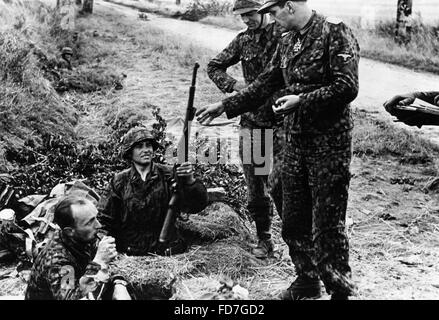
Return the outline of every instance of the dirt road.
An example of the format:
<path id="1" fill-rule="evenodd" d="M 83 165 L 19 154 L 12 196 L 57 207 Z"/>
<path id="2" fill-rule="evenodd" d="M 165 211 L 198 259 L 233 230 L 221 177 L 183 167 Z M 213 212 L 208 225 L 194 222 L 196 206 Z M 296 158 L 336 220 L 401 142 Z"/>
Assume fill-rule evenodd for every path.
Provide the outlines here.
<path id="1" fill-rule="evenodd" d="M 439 84 L 439 76 L 427 73 L 417 72 L 404 68 L 368 59 L 362 58 L 360 62 L 360 91 L 358 96 L 353 105 L 361 109 L 365 109 L 382 117 L 391 119 L 382 107 L 382 103 L 395 94 L 409 92 L 415 90 L 425 91 L 430 90 L 438 90 Z M 196 45 L 208 48 L 216 52 L 222 50 L 233 38 L 237 32 L 225 29 L 193 22 L 160 17 L 152 14 L 148 14 L 151 24 L 169 33 L 178 35 L 187 39 Z M 101 6 L 110 7 L 122 15 L 137 19 L 138 14 L 137 10 L 121 6 L 106 2 L 99 1 L 96 5 Z M 427 138 L 439 143 L 439 128 L 426 126 L 421 129 L 413 128 L 398 124 L 397 125 L 419 132 Z"/>

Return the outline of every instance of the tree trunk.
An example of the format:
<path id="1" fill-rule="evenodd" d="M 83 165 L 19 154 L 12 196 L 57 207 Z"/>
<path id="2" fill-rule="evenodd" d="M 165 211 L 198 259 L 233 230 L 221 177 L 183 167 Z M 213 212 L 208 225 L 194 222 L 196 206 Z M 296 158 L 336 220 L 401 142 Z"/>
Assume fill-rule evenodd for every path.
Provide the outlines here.
<path id="1" fill-rule="evenodd" d="M 181 4 L 181 0 L 176 0 L 176 5 L 180 5 Z"/>
<path id="2" fill-rule="evenodd" d="M 395 34 L 395 39 L 398 43 L 405 44 L 411 41 L 412 18 L 412 0 L 398 0 L 397 9 L 397 14 Z"/>
<path id="3" fill-rule="evenodd" d="M 91 0 L 84 0 L 83 5 L 82 12 L 87 13 L 88 13 L 92 14 L 93 12 L 93 2 L 95 1 Z"/>

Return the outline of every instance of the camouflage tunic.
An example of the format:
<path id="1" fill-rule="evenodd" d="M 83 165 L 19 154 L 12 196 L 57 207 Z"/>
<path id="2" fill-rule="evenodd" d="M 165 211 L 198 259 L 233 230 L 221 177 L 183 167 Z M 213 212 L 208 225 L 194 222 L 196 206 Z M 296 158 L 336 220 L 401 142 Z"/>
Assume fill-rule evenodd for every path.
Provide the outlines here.
<path id="1" fill-rule="evenodd" d="M 284 239 L 289 246 L 291 256 L 298 274 L 305 274 L 312 277 L 319 276 L 324 282 L 328 293 L 352 294 L 355 287 L 351 281 L 351 271 L 349 265 L 348 242 L 344 227 L 350 177 L 349 167 L 351 158 L 351 130 L 353 125 L 349 103 L 354 100 L 358 92 L 358 78 L 359 46 L 352 32 L 343 22 L 330 19 L 314 13 L 310 21 L 310 26 L 301 32 L 290 32 L 284 36 L 268 68 L 248 87 L 236 95 L 223 100 L 226 114 L 230 118 L 253 109 L 254 102 L 265 99 L 277 91 L 276 96 L 291 94 L 300 96 L 300 103 L 297 109 L 286 115 L 284 119 L 284 129 L 286 133 L 286 142 L 283 151 L 282 179 L 283 197 L 282 218 L 283 222 L 282 233 Z"/>
<path id="2" fill-rule="evenodd" d="M 143 181 L 134 166 L 115 175 L 98 205 L 99 212 L 98 217 L 105 230 L 116 239 L 117 251 L 133 255 L 145 255 L 149 253 L 160 253 L 158 239 L 167 213 L 169 200 L 172 195 L 170 187 L 173 176 L 173 167 L 154 163 L 145 181 Z M 182 211 L 189 213 L 196 213 L 204 209 L 207 205 L 207 191 L 201 181 L 196 180 L 195 184 L 183 186 L 183 198 Z M 171 238 L 171 242 L 180 244 L 182 240 L 176 229 Z"/>
<path id="3" fill-rule="evenodd" d="M 87 293 L 80 287 L 79 282 L 82 277 L 92 277 L 97 274 L 100 269 L 100 265 L 91 261 L 96 253 L 96 244 L 84 245 L 73 241 L 62 235 L 61 232 L 55 232 L 53 237 L 37 257 L 32 268 L 30 279 L 25 294 L 25 300 L 77 300 L 85 297 Z"/>
<path id="4" fill-rule="evenodd" d="M 264 28 L 253 30 L 248 29 L 239 33 L 226 48 L 208 63 L 207 72 L 210 78 L 223 93 L 233 93 L 233 87 L 237 81 L 226 72 L 228 68 L 240 62 L 241 63 L 244 79 L 247 85 L 253 82 L 269 63 L 276 49 L 277 44 L 280 37 L 280 31 L 275 23 L 270 23 Z M 241 126 L 249 128 L 272 128 L 273 115 L 271 107 L 271 101 L 264 104 L 261 101 L 255 102 L 255 111 L 241 115 Z"/>
<path id="5" fill-rule="evenodd" d="M 292 133 L 313 134 L 322 134 L 342 132 L 351 129 L 353 125 L 349 104 L 358 95 L 358 76 L 359 46 L 351 30 L 343 23 L 330 23 L 322 15 L 314 14 L 312 25 L 298 47 L 299 32 L 290 32 L 284 35 L 270 63 L 263 73 L 249 86 L 235 95 L 224 99 L 223 103 L 227 117 L 232 118 L 244 113 L 255 109 L 255 102 L 267 99 L 275 94 L 279 96 L 290 94 L 299 95 L 301 102 L 299 108 L 285 117 L 284 124 L 285 130 Z"/>

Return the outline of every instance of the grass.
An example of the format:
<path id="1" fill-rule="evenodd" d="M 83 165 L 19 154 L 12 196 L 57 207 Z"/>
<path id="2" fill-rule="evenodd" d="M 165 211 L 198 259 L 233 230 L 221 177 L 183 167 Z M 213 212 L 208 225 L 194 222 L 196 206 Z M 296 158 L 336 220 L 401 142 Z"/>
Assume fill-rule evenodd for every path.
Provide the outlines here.
<path id="1" fill-rule="evenodd" d="M 245 29 L 245 24 L 244 24 L 239 16 L 231 15 L 227 15 L 225 16 L 208 16 L 200 20 L 199 21 L 199 22 L 204 24 L 217 26 L 222 28 L 226 28 L 239 31 Z"/>
<path id="2" fill-rule="evenodd" d="M 366 30 L 362 29 L 354 22 L 351 23 L 359 42 L 362 56 L 380 61 L 394 64 L 421 71 L 425 71 L 439 74 L 439 40 L 438 35 L 439 25 L 428 26 L 423 24 L 420 18 L 414 20 L 411 42 L 406 45 L 401 45 L 395 42 L 393 38 L 394 32 L 394 21 L 382 21 L 378 22 L 374 30 Z"/>
<path id="3" fill-rule="evenodd" d="M 388 121 L 384 121 L 371 116 L 366 112 L 359 110 L 354 110 L 354 122 L 355 120 L 353 135 L 353 150 L 354 154 L 360 157 L 366 156 L 376 158 L 389 158 L 396 159 L 402 163 L 420 164 L 429 163 L 433 165 L 439 154 L 439 147 L 433 143 L 422 138 L 418 135 L 403 129 L 397 128 Z"/>

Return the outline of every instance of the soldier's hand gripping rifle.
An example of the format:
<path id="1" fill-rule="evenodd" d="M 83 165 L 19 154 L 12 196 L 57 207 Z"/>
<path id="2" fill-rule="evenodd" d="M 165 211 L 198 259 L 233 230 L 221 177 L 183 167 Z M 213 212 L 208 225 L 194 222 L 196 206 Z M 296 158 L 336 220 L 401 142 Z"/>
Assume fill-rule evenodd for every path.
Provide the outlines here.
<path id="1" fill-rule="evenodd" d="M 159 241 L 162 246 L 168 244 L 172 228 L 174 228 L 176 219 L 180 212 L 182 199 L 181 192 L 182 186 L 178 186 L 178 178 L 174 167 L 174 180 L 171 187 L 172 193 L 164 223 L 160 234 Z M 194 118 L 196 110 L 193 106 L 196 86 L 196 81 L 197 71 L 199 67 L 199 63 L 195 63 L 193 71 L 191 86 L 189 92 L 189 98 L 185 118 L 183 130 L 183 151 L 179 147 L 178 158 L 178 163 L 183 163 L 188 162 L 189 148 L 189 143 L 190 125 Z"/>

